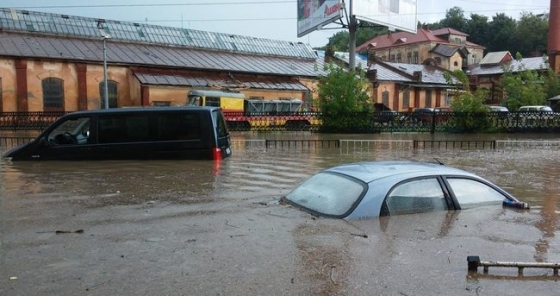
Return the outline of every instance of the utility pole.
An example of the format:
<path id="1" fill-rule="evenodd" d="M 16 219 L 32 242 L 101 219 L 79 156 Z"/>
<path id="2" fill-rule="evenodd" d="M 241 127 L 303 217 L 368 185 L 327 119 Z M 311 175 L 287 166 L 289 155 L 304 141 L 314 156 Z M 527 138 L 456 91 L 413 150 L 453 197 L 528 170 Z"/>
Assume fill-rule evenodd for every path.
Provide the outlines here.
<path id="1" fill-rule="evenodd" d="M 108 78 L 106 50 L 106 40 L 110 37 L 106 36 L 103 36 L 103 60 L 104 80 L 104 94 L 103 92 L 104 100 L 104 105 L 105 109 L 109 109 L 108 90 Z"/>
<path id="2" fill-rule="evenodd" d="M 349 69 L 353 71 L 355 68 L 355 59 L 356 39 L 357 25 L 357 21 L 353 13 L 353 0 L 350 0 L 349 7 L 350 14 L 348 27 L 349 29 Z"/>

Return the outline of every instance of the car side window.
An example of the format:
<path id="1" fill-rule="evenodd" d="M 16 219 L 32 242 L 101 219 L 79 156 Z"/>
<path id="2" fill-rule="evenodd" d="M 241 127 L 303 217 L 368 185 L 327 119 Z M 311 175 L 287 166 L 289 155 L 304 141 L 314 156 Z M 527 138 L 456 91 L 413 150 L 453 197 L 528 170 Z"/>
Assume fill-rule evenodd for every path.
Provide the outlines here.
<path id="1" fill-rule="evenodd" d="M 448 177 L 447 180 L 462 210 L 463 209 L 469 208 L 486 204 L 501 204 L 507 197 L 495 189 L 488 185 L 477 180 L 462 178 Z"/>
<path id="2" fill-rule="evenodd" d="M 385 203 L 389 215 L 416 213 L 440 210 L 445 210 L 448 208 L 443 190 L 436 177 L 432 178 L 418 179 L 399 184 L 391 190 L 385 201 Z"/>

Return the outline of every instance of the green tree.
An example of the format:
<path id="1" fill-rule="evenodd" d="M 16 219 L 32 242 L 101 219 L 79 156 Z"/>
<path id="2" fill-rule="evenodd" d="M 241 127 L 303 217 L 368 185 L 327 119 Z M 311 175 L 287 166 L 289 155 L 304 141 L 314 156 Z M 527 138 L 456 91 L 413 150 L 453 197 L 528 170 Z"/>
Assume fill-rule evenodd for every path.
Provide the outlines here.
<path id="1" fill-rule="evenodd" d="M 533 56 L 536 51 L 540 54 L 546 53 L 547 45 L 548 21 L 531 13 L 522 13 L 517 25 L 515 34 L 516 44 L 516 48 L 511 48 L 511 52 L 520 52 L 524 56 Z"/>
<path id="2" fill-rule="evenodd" d="M 467 27 L 467 21 L 468 21 L 464 15 L 464 12 L 462 8 L 456 6 L 447 10 L 445 18 L 439 22 L 439 27 L 442 28 L 447 27 L 455 29 L 466 33 Z"/>
<path id="3" fill-rule="evenodd" d="M 484 45 L 488 43 L 488 33 L 490 29 L 487 16 L 476 14 L 471 14 L 465 33 L 469 34 L 468 40 L 472 42 L 480 45 Z"/>
<path id="4" fill-rule="evenodd" d="M 491 52 L 508 50 L 511 52 L 517 52 L 510 50 L 516 47 L 516 40 L 515 36 L 516 30 L 517 25 L 515 20 L 504 13 L 500 13 L 495 15 L 490 23 L 488 34 L 488 44 L 483 45 L 487 47 L 487 51 Z"/>
<path id="5" fill-rule="evenodd" d="M 504 73 L 500 80 L 500 84 L 506 96 L 505 104 L 509 110 L 518 110 L 520 106 L 529 105 L 544 105 L 547 98 L 547 93 L 545 84 L 542 82 L 546 81 L 549 72 L 544 66 L 544 58 L 543 61 L 543 67 L 541 71 L 529 70 L 523 65 L 521 56 L 518 52 L 516 59 L 521 62 L 517 69 L 515 69 L 510 65 L 504 67 Z"/>
<path id="6" fill-rule="evenodd" d="M 340 31 L 336 33 L 331 37 L 330 37 L 328 42 L 326 48 L 330 48 L 334 51 L 348 52 L 349 46 L 349 35 L 348 31 Z"/>
<path id="7" fill-rule="evenodd" d="M 355 72 L 349 71 L 332 63 L 325 66 L 325 70 L 329 74 L 319 78 L 317 89 L 318 97 L 318 104 L 321 111 L 322 130 L 330 132 L 371 132 L 370 125 L 374 122 L 370 119 L 372 112 L 372 105 L 369 98 L 368 93 L 370 83 L 365 76 L 365 71 L 359 68 Z M 357 112 L 364 116 L 356 116 Z"/>
<path id="8" fill-rule="evenodd" d="M 389 30 L 385 27 L 381 26 L 366 26 L 362 27 L 358 27 L 356 34 L 356 47 L 380 35 L 387 34 Z M 329 47 L 336 51 L 348 52 L 349 48 L 349 31 L 341 31 L 336 33 L 331 37 L 330 37 L 326 47 L 325 48 Z"/>
<path id="9" fill-rule="evenodd" d="M 447 83 L 451 85 L 454 90 L 452 93 L 454 95 L 450 105 L 455 115 L 453 119 L 456 126 L 459 130 L 467 132 L 476 132 L 486 129 L 489 125 L 486 114 L 488 110 L 484 103 L 488 92 L 487 90 L 480 88 L 473 92 L 471 92 L 469 85 L 469 80 L 466 74 L 461 70 L 456 70 L 451 73 L 448 72 L 444 73 Z"/>

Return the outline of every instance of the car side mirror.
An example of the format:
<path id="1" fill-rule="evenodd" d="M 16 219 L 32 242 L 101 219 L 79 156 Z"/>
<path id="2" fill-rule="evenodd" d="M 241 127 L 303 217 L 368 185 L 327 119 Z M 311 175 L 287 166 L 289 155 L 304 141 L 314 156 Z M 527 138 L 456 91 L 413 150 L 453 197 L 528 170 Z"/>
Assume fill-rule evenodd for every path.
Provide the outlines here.
<path id="1" fill-rule="evenodd" d="M 42 147 L 44 147 L 48 146 L 48 145 L 47 141 L 45 137 L 41 137 L 39 140 L 39 141 L 38 145 Z"/>

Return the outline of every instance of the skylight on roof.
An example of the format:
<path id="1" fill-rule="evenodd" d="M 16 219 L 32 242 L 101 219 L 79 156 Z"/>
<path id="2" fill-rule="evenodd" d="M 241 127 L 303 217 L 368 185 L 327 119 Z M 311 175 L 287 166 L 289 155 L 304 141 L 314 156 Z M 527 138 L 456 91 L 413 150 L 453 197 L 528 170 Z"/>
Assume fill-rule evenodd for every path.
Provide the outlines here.
<path id="1" fill-rule="evenodd" d="M 162 45 L 170 45 L 217 50 L 228 50 L 240 53 L 283 56 L 299 58 L 315 59 L 316 55 L 311 47 L 300 42 L 293 42 L 251 37 L 245 36 L 161 26 L 139 23 L 109 20 L 30 11 L 25 11 L 6 8 L 0 8 L 0 27 L 5 31 L 17 31 L 52 34 L 67 37 L 100 38 L 100 32 L 97 26 L 99 21 L 103 21 L 103 27 L 106 35 L 110 34 L 114 42 L 119 41 L 148 43 Z"/>

